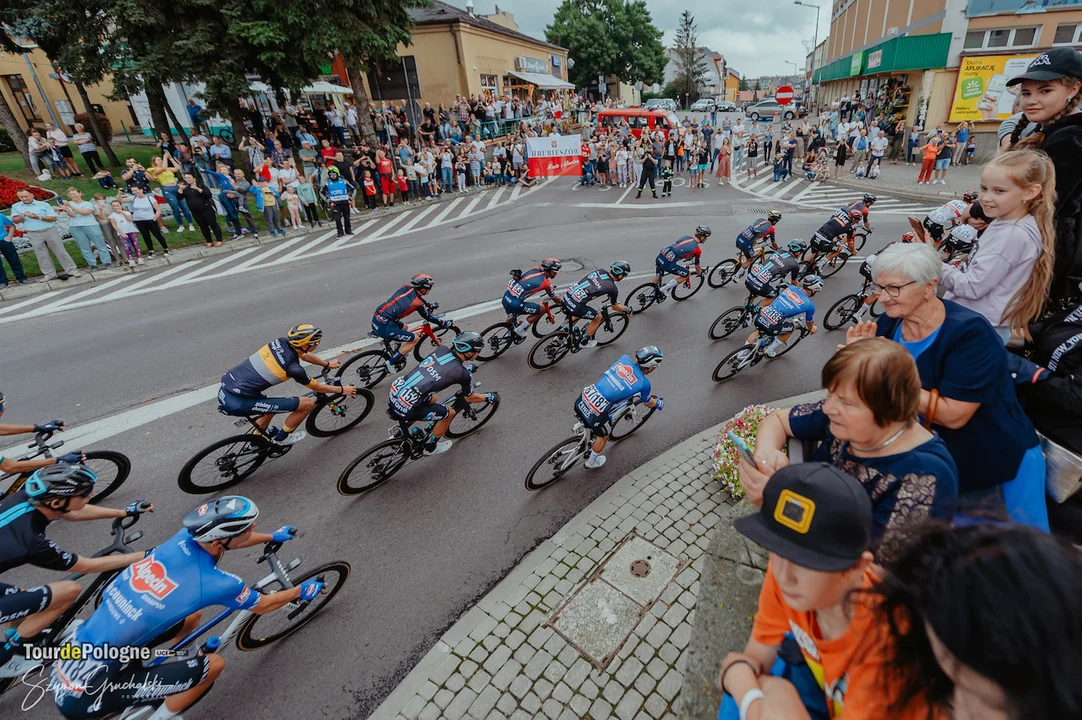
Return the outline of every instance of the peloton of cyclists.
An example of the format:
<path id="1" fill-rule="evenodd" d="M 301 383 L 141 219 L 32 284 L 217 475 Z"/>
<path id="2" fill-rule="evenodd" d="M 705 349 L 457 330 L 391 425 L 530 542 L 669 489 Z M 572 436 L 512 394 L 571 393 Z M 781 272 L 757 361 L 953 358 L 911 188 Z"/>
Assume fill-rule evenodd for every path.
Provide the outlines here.
<path id="1" fill-rule="evenodd" d="M 619 260 L 612 263 L 607 270 L 597 270 L 590 273 L 580 281 L 568 287 L 563 298 L 564 309 L 572 320 L 582 318 L 590 321 L 585 332 L 585 347 L 597 347 L 597 342 L 594 336 L 602 321 L 602 317 L 597 310 L 588 305 L 589 300 L 607 295 L 612 311 L 620 313 L 630 312 L 625 306 L 618 304 L 618 291 L 617 284 L 631 272 L 631 265 L 625 261 Z"/>
<path id="2" fill-rule="evenodd" d="M 666 273 L 682 278 L 689 277 L 690 270 L 679 263 L 693 258 L 695 274 L 702 274 L 701 259 L 702 250 L 701 246 L 712 233 L 709 227 L 701 225 L 696 228 L 694 236 L 685 236 L 661 250 L 655 260 L 656 274 L 654 280 L 656 302 L 660 303 L 664 301 L 667 292 L 673 288 L 679 281 L 674 279 L 662 287 L 661 283 Z"/>
<path id="3" fill-rule="evenodd" d="M 753 345 L 759 337 L 761 331 L 768 334 L 775 339 L 764 351 L 767 357 L 774 357 L 786 344 L 794 331 L 796 322 L 806 322 L 808 330 L 813 334 L 818 331 L 814 321 L 815 306 L 811 298 L 824 287 L 824 280 L 816 275 L 808 275 L 801 280 L 801 288 L 794 284 L 790 284 L 779 292 L 776 298 L 767 306 L 759 310 L 755 319 L 756 330 L 749 336 L 747 342 Z M 750 350 L 744 360 L 751 359 Z"/>
<path id="4" fill-rule="evenodd" d="M 738 261 L 741 266 L 737 276 L 737 280 L 750 269 L 755 257 L 755 247 L 760 240 L 768 239 L 773 250 L 777 251 L 779 248 L 776 242 L 776 225 L 783 216 L 779 211 L 770 211 L 766 218 L 760 218 L 738 235 L 736 239 L 736 246 L 738 250 Z"/>
<path id="5" fill-rule="evenodd" d="M 585 461 L 585 467 L 592 469 L 599 468 L 605 464 L 606 458 L 602 453 L 607 443 L 613 416 L 637 395 L 647 408 L 664 409 L 664 399 L 651 395 L 651 385 L 646 376 L 654 371 L 663 361 L 663 353 L 656 346 L 648 345 L 636 350 L 634 362 L 627 354 L 621 356 L 613 365 L 609 367 L 597 382 L 585 388 L 577 399 L 574 408 L 576 414 L 586 428 L 590 429 L 593 440 L 590 451 Z"/>
<path id="6" fill-rule="evenodd" d="M 778 290 L 772 284 L 789 273 L 792 282 L 796 282 L 800 268 L 800 259 L 808 246 L 804 240 L 796 238 L 788 243 L 785 251 L 776 252 L 764 261 L 754 265 L 745 280 L 745 286 L 751 295 L 759 298 L 758 303 L 760 307 L 766 306 L 767 302 L 777 296 Z"/>
<path id="7" fill-rule="evenodd" d="M 520 338 L 524 338 L 531 324 L 540 317 L 541 309 L 539 304 L 527 301 L 527 298 L 544 291 L 553 303 L 560 302 L 554 293 L 552 283 L 562 267 L 561 261 L 555 258 L 548 258 L 526 271 L 512 271 L 512 278 L 508 284 L 502 299 L 502 305 L 511 322 L 524 315 L 527 316 L 515 324 L 512 331 Z"/>
<path id="8" fill-rule="evenodd" d="M 450 328 L 453 324 L 450 319 L 441 320 L 433 314 L 438 307 L 438 303 L 424 300 L 434 285 L 434 280 L 430 275 L 422 273 L 413 276 L 408 283 L 402 286 L 384 303 L 377 308 L 372 319 L 372 333 L 377 337 L 402 343 L 386 363 L 389 372 L 401 371 L 406 365 L 406 357 L 421 338 L 421 334 L 408 331 L 401 320 L 415 311 L 428 322 L 441 328 Z"/>

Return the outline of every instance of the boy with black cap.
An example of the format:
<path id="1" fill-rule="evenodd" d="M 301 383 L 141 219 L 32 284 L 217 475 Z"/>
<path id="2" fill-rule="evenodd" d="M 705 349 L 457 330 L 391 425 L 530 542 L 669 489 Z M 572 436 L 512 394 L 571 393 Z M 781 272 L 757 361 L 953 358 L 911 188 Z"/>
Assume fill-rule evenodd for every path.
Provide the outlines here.
<path id="1" fill-rule="evenodd" d="M 857 720 L 927 718 L 927 708 L 912 703 L 901 715 L 891 709 L 895 695 L 885 683 L 886 634 L 884 621 L 860 592 L 879 581 L 870 568 L 874 558 L 868 550 L 872 525 L 872 505 L 867 492 L 852 478 L 827 463 L 803 463 L 779 469 L 766 484 L 760 513 L 735 520 L 734 528 L 769 551 L 769 562 L 751 635 L 743 653 L 729 653 L 720 669 L 719 682 L 726 695 L 718 718 L 803 720 L 807 718 Z"/>

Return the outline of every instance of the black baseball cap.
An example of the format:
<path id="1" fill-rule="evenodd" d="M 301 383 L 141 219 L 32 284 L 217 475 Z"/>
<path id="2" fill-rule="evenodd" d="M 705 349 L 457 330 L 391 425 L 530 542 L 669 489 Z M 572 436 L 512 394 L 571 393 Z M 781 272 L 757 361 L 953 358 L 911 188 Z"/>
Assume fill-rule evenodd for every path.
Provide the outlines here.
<path id="1" fill-rule="evenodd" d="M 872 505 L 868 494 L 855 479 L 830 464 L 820 462 L 791 465 L 778 470 L 769 480 L 764 489 L 762 506 L 759 513 L 734 520 L 734 529 L 768 550 L 802 567 L 825 572 L 841 572 L 854 566 L 870 545 L 872 525 Z"/>
<path id="2" fill-rule="evenodd" d="M 1082 54 L 1071 48 L 1056 48 L 1043 53 L 1032 60 L 1028 66 L 1026 72 L 1007 81 L 1006 86 L 1013 86 L 1025 80 L 1044 81 L 1052 80 L 1067 76 L 1082 79 Z"/>

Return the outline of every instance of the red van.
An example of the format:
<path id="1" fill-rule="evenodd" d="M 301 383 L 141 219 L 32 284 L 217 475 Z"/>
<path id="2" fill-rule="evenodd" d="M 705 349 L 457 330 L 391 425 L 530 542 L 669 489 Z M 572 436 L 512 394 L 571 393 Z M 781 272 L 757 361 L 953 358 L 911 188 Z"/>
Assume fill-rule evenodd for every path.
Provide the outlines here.
<path id="1" fill-rule="evenodd" d="M 612 133 L 617 132 L 622 121 L 626 119 L 630 127 L 631 134 L 640 139 L 644 130 L 651 133 L 659 129 L 665 132 L 666 139 L 670 130 L 676 130 L 679 126 L 679 121 L 675 113 L 667 110 L 650 110 L 637 107 L 633 108 L 607 108 L 600 111 L 598 118 L 598 132 Z"/>

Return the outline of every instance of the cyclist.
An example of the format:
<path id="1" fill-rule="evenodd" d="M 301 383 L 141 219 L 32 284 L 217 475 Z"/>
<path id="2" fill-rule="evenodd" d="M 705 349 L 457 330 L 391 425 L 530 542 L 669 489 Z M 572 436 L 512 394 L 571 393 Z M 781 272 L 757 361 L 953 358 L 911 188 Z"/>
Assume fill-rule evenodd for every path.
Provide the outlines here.
<path id="1" fill-rule="evenodd" d="M 286 526 L 271 534 L 254 532 L 259 510 L 251 500 L 238 496 L 224 496 L 199 506 L 184 516 L 182 529 L 151 552 L 117 576 L 103 591 L 101 605 L 68 641 L 71 646 L 152 647 L 172 639 L 180 639 L 197 628 L 202 608 L 217 606 L 264 615 L 295 601 L 313 601 L 324 589 L 324 583 L 312 578 L 291 589 L 265 594 L 250 588 L 238 577 L 216 567 L 224 552 L 271 542 L 284 543 L 293 537 L 294 529 Z M 148 720 L 172 719 L 207 692 L 226 664 L 218 653 L 206 653 L 146 668 L 140 663 L 83 658 L 59 661 L 53 666 L 51 687 L 57 707 L 66 718 L 95 718 L 118 713 L 131 706 L 161 703 Z"/>
<path id="2" fill-rule="evenodd" d="M 793 333 L 796 323 L 802 324 L 806 321 L 808 330 L 813 334 L 817 332 L 817 327 L 813 321 L 815 306 L 810 298 L 822 289 L 824 285 L 823 279 L 816 275 L 807 275 L 801 282 L 801 287 L 791 283 L 766 307 L 760 309 L 755 318 L 756 329 L 748 338 L 748 344 L 754 344 L 762 331 L 774 337 L 774 341 L 764 350 L 767 357 L 775 357 L 776 353 L 783 348 Z M 744 359 L 752 357 L 750 351 Z"/>
<path id="3" fill-rule="evenodd" d="M 690 274 L 688 268 L 679 264 L 681 260 L 694 259 L 696 274 L 702 274 L 701 262 L 701 246 L 712 233 L 709 227 L 700 225 L 696 228 L 694 237 L 685 236 L 660 251 L 655 261 L 656 274 L 654 281 L 656 288 L 655 292 L 656 302 L 664 302 L 666 292 L 677 285 L 678 280 L 674 279 L 662 287 L 661 282 L 665 274 L 669 273 L 682 278 L 686 277 Z"/>
<path id="4" fill-rule="evenodd" d="M 399 377 L 392 383 L 389 394 L 389 413 L 397 419 L 407 422 L 423 420 L 436 420 L 431 441 L 424 451 L 425 455 L 440 454 L 450 449 L 453 441 L 443 438 L 456 412 L 439 402 L 436 393 L 453 386 L 459 386 L 457 394 L 470 403 L 481 402 L 495 402 L 499 395 L 494 392 L 484 394 L 474 393 L 472 386 L 472 369 L 463 363 L 476 359 L 484 345 L 479 333 L 467 331 L 459 334 L 453 339 L 450 348 L 440 346 L 423 360 L 415 370 L 408 375 Z"/>
<path id="5" fill-rule="evenodd" d="M 833 261 L 844 250 L 838 239 L 843 240 L 849 251 L 849 255 L 855 254 L 855 227 L 864 217 L 861 211 L 855 210 L 851 211 L 843 208 L 835 212 L 815 233 L 811 241 L 812 257 L 813 261 L 820 253 L 829 253 L 828 260 Z"/>
<path id="6" fill-rule="evenodd" d="M 588 274 L 584 279 L 568 287 L 563 298 L 564 309 L 572 320 L 583 318 L 590 321 L 585 332 L 585 347 L 596 347 L 597 342 L 594 336 L 603 319 L 596 310 L 587 304 L 590 299 L 603 296 L 608 296 L 611 309 L 616 312 L 628 312 L 626 307 L 617 303 L 618 295 L 617 284 L 631 272 L 631 265 L 625 261 L 619 260 L 612 263 L 607 270 L 597 270 Z"/>
<path id="7" fill-rule="evenodd" d="M 758 302 L 760 307 L 766 306 L 768 300 L 777 296 L 777 290 L 772 283 L 788 274 L 791 274 L 791 282 L 796 282 L 800 268 L 800 258 L 807 249 L 808 245 L 803 239 L 795 238 L 788 243 L 786 251 L 773 253 L 768 259 L 755 265 L 745 280 L 745 285 L 751 296 L 756 296 L 760 298 Z"/>
<path id="8" fill-rule="evenodd" d="M 869 193 L 865 193 L 862 198 L 847 205 L 844 209 L 850 212 L 855 211 L 860 212 L 864 227 L 866 231 L 871 232 L 872 229 L 869 223 L 869 209 L 877 200 L 876 195 Z"/>
<path id="9" fill-rule="evenodd" d="M 983 233 L 992 219 L 985 214 L 982 206 L 978 198 L 979 196 L 978 191 L 969 191 L 964 194 L 962 199 L 968 206 L 966 211 L 961 218 L 961 223 L 969 224 L 976 228 L 979 234 Z"/>
<path id="10" fill-rule="evenodd" d="M 922 222 L 923 227 L 931 238 L 937 244 L 943 239 L 944 233 L 962 222 L 968 206 L 964 200 L 952 200 L 928 213 Z"/>
<path id="11" fill-rule="evenodd" d="M 585 388 L 576 401 L 574 408 L 576 415 L 591 432 L 593 442 L 585 463 L 586 468 L 595 469 L 604 466 L 606 459 L 603 453 L 611 427 L 612 416 L 636 396 L 640 398 L 646 407 L 661 411 L 664 406 L 664 399 L 650 395 L 651 384 L 645 376 L 653 372 L 663 361 L 663 352 L 655 346 L 649 345 L 636 350 L 634 362 L 627 354 L 621 356 L 602 376 L 597 382 Z"/>
<path id="12" fill-rule="evenodd" d="M 0 473 L 7 474 L 31 472 L 43 467 L 64 463 L 78 463 L 85 459 L 81 453 L 73 452 L 54 458 L 43 458 L 24 460 L 17 460 L 0 456 Z M 32 433 L 50 433 L 64 430 L 66 426 L 62 420 L 53 420 L 44 424 L 24 425 L 0 424 L 0 436 L 5 436 Z M 0 418 L 3 414 L 5 409 L 5 397 L 0 391 Z"/>
<path id="13" fill-rule="evenodd" d="M 761 217 L 738 235 L 736 239 L 736 245 L 739 254 L 738 258 L 741 268 L 738 278 L 750 268 L 754 259 L 755 247 L 758 241 L 765 238 L 769 240 L 773 250 L 778 250 L 775 234 L 776 225 L 783 215 L 777 211 L 770 211 L 765 219 Z"/>
<path id="14" fill-rule="evenodd" d="M 101 573 L 126 567 L 144 557 L 142 552 L 98 557 L 83 557 L 62 550 L 46 537 L 45 530 L 54 520 L 80 521 L 120 518 L 153 509 L 148 505 L 140 509 L 140 502 L 134 502 L 125 509 L 113 509 L 88 504 L 97 478 L 94 472 L 83 464 L 66 464 L 41 469 L 34 473 L 23 486 L 0 503 L 0 574 L 26 564 L 51 570 L 81 573 Z M 19 622 L 0 645 L 0 678 L 19 677 L 40 664 L 27 659 L 17 652 L 26 640 L 31 641 L 63 613 L 78 597 L 83 588 L 74 580 L 62 580 L 26 589 L 0 582 L 0 623 Z"/>
<path id="15" fill-rule="evenodd" d="M 524 301 L 529 297 L 544 291 L 552 302 L 558 303 L 559 301 L 553 291 L 552 282 L 563 265 L 559 259 L 547 258 L 538 265 L 524 272 L 517 270 L 512 271 L 512 279 L 509 281 L 501 302 L 509 320 L 514 321 L 518 316 L 527 315 L 512 330 L 520 337 L 525 337 L 530 324 L 540 318 L 541 308 L 537 303 Z"/>
<path id="16" fill-rule="evenodd" d="M 429 293 L 434 284 L 434 279 L 429 275 L 421 273 L 413 276 L 408 283 L 402 286 L 384 303 L 377 308 L 372 319 L 372 332 L 375 336 L 401 343 L 386 364 L 389 373 L 404 369 L 406 361 L 405 356 L 414 348 L 422 335 L 408 331 L 401 319 L 416 311 L 420 316 L 430 323 L 442 328 L 450 328 L 452 324 L 451 320 L 441 320 L 433 314 L 438 307 L 438 303 L 425 301 L 424 297 Z"/>
<path id="17" fill-rule="evenodd" d="M 307 437 L 307 432 L 297 429 L 316 405 L 312 397 L 268 397 L 262 393 L 270 387 L 291 379 L 319 393 L 338 393 L 355 396 L 356 387 L 326 384 L 309 377 L 301 364 L 301 360 L 329 369 L 337 368 L 341 363 L 337 360 L 325 361 L 314 354 L 322 338 L 322 329 L 310 324 L 302 324 L 292 327 L 287 335 L 271 341 L 222 376 L 218 396 L 219 407 L 228 415 L 244 417 L 259 413 L 263 414 L 256 424 L 267 438 L 280 445 L 292 445 Z M 269 426 L 274 414 L 289 413 L 280 428 Z"/>

